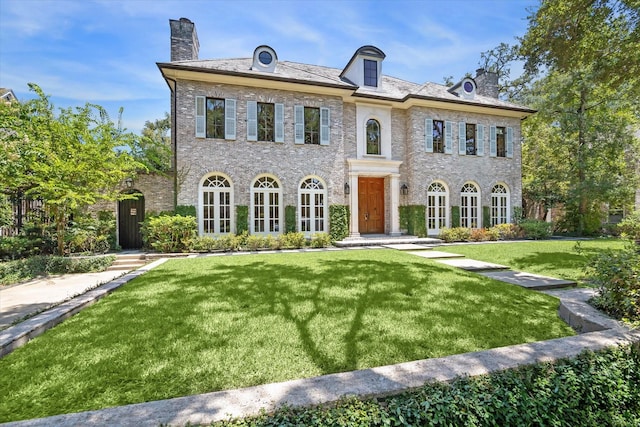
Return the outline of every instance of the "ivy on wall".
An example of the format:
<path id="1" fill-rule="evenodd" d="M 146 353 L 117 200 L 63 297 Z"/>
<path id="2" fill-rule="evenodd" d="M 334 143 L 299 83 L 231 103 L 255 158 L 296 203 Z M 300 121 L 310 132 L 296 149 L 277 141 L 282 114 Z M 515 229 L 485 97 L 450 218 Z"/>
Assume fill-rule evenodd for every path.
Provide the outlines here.
<path id="1" fill-rule="evenodd" d="M 196 217 L 196 207 L 193 205 L 177 205 L 175 209 L 175 213 L 176 215 L 187 216 Z"/>
<path id="2" fill-rule="evenodd" d="M 406 229 L 408 234 L 420 237 L 427 237 L 426 220 L 426 205 L 407 205 L 407 206 L 399 206 L 400 222 L 401 229 Z"/>
<path id="3" fill-rule="evenodd" d="M 452 206 L 451 209 L 451 228 L 460 227 L 460 207 L 458 206 Z"/>
<path id="4" fill-rule="evenodd" d="M 244 205 L 236 205 L 236 234 L 241 234 L 246 231 L 248 231 L 248 206 Z"/>
<path id="5" fill-rule="evenodd" d="M 285 233 L 296 232 L 296 207 L 288 204 L 285 208 Z"/>
<path id="6" fill-rule="evenodd" d="M 349 207 L 346 205 L 330 205 L 329 208 L 330 235 L 332 241 L 341 241 L 349 235 Z"/>
<path id="7" fill-rule="evenodd" d="M 491 226 L 491 222 L 490 207 L 488 206 L 483 206 L 482 209 L 483 214 L 482 221 L 483 219 L 482 226 L 487 228 Z"/>

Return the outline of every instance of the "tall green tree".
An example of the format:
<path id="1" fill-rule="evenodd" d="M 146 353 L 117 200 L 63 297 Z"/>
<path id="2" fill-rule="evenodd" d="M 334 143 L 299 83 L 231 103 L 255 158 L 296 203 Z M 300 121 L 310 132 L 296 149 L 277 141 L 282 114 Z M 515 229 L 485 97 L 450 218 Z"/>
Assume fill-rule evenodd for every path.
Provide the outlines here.
<path id="1" fill-rule="evenodd" d="M 540 111 L 538 118 L 526 122 L 523 130 L 529 147 L 540 147 L 550 143 L 545 136 L 552 133 L 559 152 L 564 152 L 567 157 L 560 160 L 566 163 L 561 169 L 570 175 L 561 174 L 568 187 L 564 196 L 574 228 L 581 234 L 587 231 L 601 204 L 627 197 L 634 178 L 628 171 L 628 155 L 637 156 L 637 144 L 632 132 L 637 125 L 637 100 L 640 94 L 640 37 L 640 0 L 545 0 L 529 18 L 528 31 L 522 39 L 520 53 L 525 60 L 525 71 L 531 76 L 542 76 L 542 81 L 535 85 L 529 95 L 529 104 Z M 557 131 L 539 132 L 540 120 L 557 127 Z"/>
<path id="2" fill-rule="evenodd" d="M 87 104 L 83 107 L 62 109 L 57 113 L 47 97 L 37 85 L 29 84 L 30 88 L 39 96 L 35 99 L 22 104 L 0 105 L 0 163 L 0 172 L 3 176 L 2 185 L 6 193 L 15 194 L 21 193 L 32 199 L 42 199 L 56 224 L 58 253 L 63 254 L 65 229 L 70 215 L 78 210 L 99 200 L 115 200 L 131 197 L 119 191 L 120 183 L 127 177 L 135 175 L 136 171 L 144 169 L 144 165 L 136 161 L 123 147 L 135 146 L 137 136 L 126 131 L 112 122 L 104 109 L 98 105 Z"/>
<path id="3" fill-rule="evenodd" d="M 171 125 L 169 113 L 165 113 L 164 117 L 153 121 L 146 121 L 140 138 L 138 138 L 132 150 L 132 154 L 136 160 L 145 165 L 149 171 L 161 173 L 168 172 L 171 168 L 171 156 L 170 135 Z"/>

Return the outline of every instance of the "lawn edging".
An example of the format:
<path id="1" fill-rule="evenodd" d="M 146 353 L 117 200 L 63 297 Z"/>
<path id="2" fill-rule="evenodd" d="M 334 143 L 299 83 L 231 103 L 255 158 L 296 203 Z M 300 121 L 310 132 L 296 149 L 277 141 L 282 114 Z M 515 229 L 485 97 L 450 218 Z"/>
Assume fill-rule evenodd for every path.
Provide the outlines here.
<path id="1" fill-rule="evenodd" d="M 165 262 L 167 258 L 162 258 L 99 286 L 91 290 L 32 317 L 15 325 L 0 331 L 0 358 L 10 353 L 16 349 L 24 345 L 30 340 L 38 336 L 106 296 L 121 286 L 153 268 Z"/>
<path id="2" fill-rule="evenodd" d="M 609 347 L 640 342 L 640 329 L 633 330 L 621 323 L 611 319 L 586 304 L 587 293 L 577 290 L 546 292 L 561 299 L 560 315 L 571 319 L 578 331 L 585 332 L 579 335 L 438 358 L 421 360 L 373 368 L 256 386 L 110 408 L 9 423 L 8 426 L 85 425 L 83 424 L 154 426 L 161 424 L 165 425 L 206 424 L 238 417 L 257 415 L 262 411 L 272 412 L 283 405 L 291 407 L 303 407 L 336 402 L 345 396 L 372 397 L 387 396 L 418 388 L 428 382 L 441 381 L 451 381 L 462 376 L 477 376 L 533 364 L 574 357 L 586 350 L 596 351 Z M 586 332 L 596 324 L 601 330 Z M 154 268 L 153 262 L 144 268 Z"/>

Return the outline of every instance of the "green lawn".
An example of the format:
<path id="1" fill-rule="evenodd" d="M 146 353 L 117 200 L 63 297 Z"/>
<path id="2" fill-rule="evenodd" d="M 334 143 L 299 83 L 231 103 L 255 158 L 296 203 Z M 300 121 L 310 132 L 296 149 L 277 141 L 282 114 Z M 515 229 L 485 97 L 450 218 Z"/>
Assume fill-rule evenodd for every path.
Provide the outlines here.
<path id="1" fill-rule="evenodd" d="M 590 257 L 594 255 L 597 250 L 610 249 L 623 249 L 626 243 L 624 240 L 614 239 L 598 239 L 594 240 L 550 240 L 523 242 L 516 242 L 485 244 L 455 245 L 442 247 L 439 249 L 448 252 L 461 254 L 473 259 L 505 265 L 516 271 L 524 271 L 569 280 L 581 281 L 584 277 L 583 267 Z M 576 246 L 577 242 L 580 249 Z"/>
<path id="2" fill-rule="evenodd" d="M 573 331 L 557 317 L 558 299 L 445 266 L 416 256 L 392 250 L 357 250 L 353 251 L 213 257 L 172 260 L 138 278 L 106 298 L 0 360 L 0 422 L 107 407 L 384 365 L 572 335 Z"/>

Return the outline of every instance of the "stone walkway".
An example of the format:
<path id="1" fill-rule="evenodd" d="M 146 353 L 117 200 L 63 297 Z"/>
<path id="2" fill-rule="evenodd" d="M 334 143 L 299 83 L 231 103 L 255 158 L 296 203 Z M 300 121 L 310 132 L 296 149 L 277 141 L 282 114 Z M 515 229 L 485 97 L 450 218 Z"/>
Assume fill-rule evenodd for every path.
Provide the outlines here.
<path id="1" fill-rule="evenodd" d="M 583 288 L 544 291 L 561 299 L 559 315 L 582 334 L 575 336 L 432 359 L 422 360 L 387 366 L 251 387 L 110 408 L 18 422 L 7 423 L 6 426 L 62 426 L 93 425 L 142 426 L 204 424 L 225 419 L 259 414 L 261 410 L 272 411 L 284 404 L 295 407 L 333 402 L 345 395 L 387 395 L 418 387 L 428 381 L 447 381 L 462 375 L 479 375 L 529 364 L 575 356 L 587 349 L 594 351 L 607 347 L 640 341 L 640 330 L 632 330 L 600 313 L 586 303 L 592 291 Z M 68 302 L 70 306 L 59 312 L 54 311 L 61 306 L 0 332 L 0 339 L 22 328 L 21 333 L 38 326 L 45 330 L 50 327 L 42 317 L 56 318 L 80 309 L 135 277 L 165 261 L 161 259 Z M 531 284 L 536 279 L 528 274 L 524 280 Z M 451 254 L 440 254 L 444 260 Z"/>

